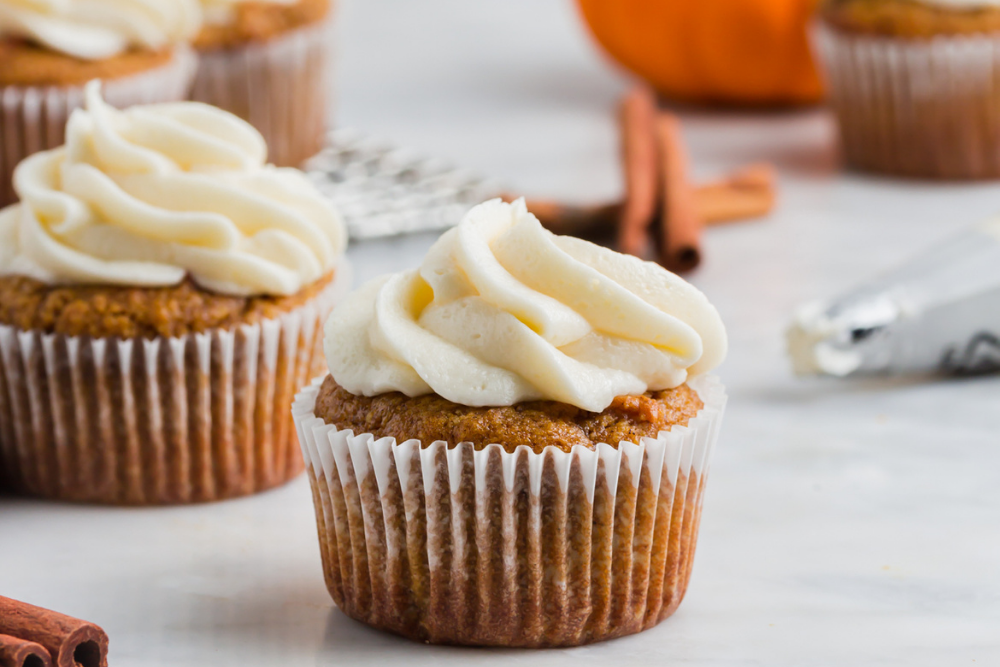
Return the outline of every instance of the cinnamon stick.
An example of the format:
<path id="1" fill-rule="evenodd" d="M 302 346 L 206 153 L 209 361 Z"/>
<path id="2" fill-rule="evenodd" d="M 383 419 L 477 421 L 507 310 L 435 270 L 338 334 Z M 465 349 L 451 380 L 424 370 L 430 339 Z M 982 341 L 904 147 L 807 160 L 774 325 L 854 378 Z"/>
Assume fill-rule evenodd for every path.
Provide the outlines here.
<path id="1" fill-rule="evenodd" d="M 704 225 L 720 224 L 764 216 L 771 212 L 776 204 L 777 177 L 773 165 L 761 163 L 747 166 L 719 181 L 700 186 L 696 190 L 697 209 Z"/>
<path id="2" fill-rule="evenodd" d="M 0 633 L 0 667 L 51 667 L 51 659 L 47 650 L 37 643 Z"/>
<path id="3" fill-rule="evenodd" d="M 655 95 L 647 86 L 637 86 L 625 96 L 620 106 L 619 117 L 622 157 L 624 168 L 625 190 L 624 202 L 620 214 L 618 233 L 618 249 L 622 252 L 644 257 L 648 245 L 650 226 L 656 213 L 659 186 L 656 129 L 657 105 Z"/>
<path id="4" fill-rule="evenodd" d="M 527 199 L 526 203 L 528 210 L 536 216 L 544 227 L 556 234 L 588 238 L 599 236 L 614 227 L 623 209 L 622 204 L 616 203 L 581 206 L 566 204 L 549 200 L 535 199 Z"/>
<path id="5" fill-rule="evenodd" d="M 695 208 L 703 226 L 712 226 L 743 221 L 768 215 L 774 208 L 777 200 L 777 177 L 774 167 L 766 162 L 746 166 L 719 180 L 694 187 Z M 569 204 L 546 199 L 526 199 L 526 206 L 545 227 L 554 233 L 592 239 L 605 237 L 619 224 L 625 204 L 620 202 L 585 205 Z M 504 201 L 513 202 L 517 197 L 511 194 L 502 194 Z"/>
<path id="6" fill-rule="evenodd" d="M 660 113 L 656 120 L 657 137 L 659 149 L 662 204 L 661 208 L 659 262 L 667 269 L 679 273 L 691 271 L 701 263 L 700 241 L 702 224 L 698 212 L 695 194 L 688 177 L 688 157 L 683 141 L 679 119 L 671 113 Z"/>
<path id="7" fill-rule="evenodd" d="M 542 199 L 526 200 L 529 211 L 535 214 L 544 227 L 557 234 L 590 239 L 605 236 L 616 228 L 624 205 L 621 201 L 591 205 L 577 205 Z M 698 213 L 704 227 L 735 223 L 765 216 L 773 210 L 777 198 L 773 192 L 741 189 L 719 182 L 695 187 L 694 196 Z M 505 201 L 513 200 L 505 197 Z"/>
<path id="8" fill-rule="evenodd" d="M 95 624 L 8 598 L 0 596 L 0 633 L 39 644 L 48 652 L 55 667 L 107 667 L 108 638 L 105 632 Z"/>

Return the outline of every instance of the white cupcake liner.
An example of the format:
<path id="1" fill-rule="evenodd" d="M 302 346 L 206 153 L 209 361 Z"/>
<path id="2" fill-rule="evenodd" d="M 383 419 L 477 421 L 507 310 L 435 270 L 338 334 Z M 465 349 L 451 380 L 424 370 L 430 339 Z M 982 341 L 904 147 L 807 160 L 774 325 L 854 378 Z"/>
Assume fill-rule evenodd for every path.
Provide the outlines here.
<path id="1" fill-rule="evenodd" d="M 138 505 L 202 502 L 244 495 L 282 484 L 303 471 L 288 410 L 298 387 L 323 369 L 322 324 L 335 302 L 349 289 L 350 271 L 345 262 L 339 267 L 336 279 L 311 302 L 278 318 L 186 336 L 132 339 L 76 337 L 21 330 L 0 324 L 0 470 L 13 492 L 76 502 Z"/>
<path id="2" fill-rule="evenodd" d="M 56 148 L 64 144 L 66 123 L 72 111 L 83 106 L 85 83 L 73 85 L 20 86 L 16 85 L 0 86 L 0 207 L 17 201 L 11 181 L 14 169 L 23 159 L 37 152 Z M 186 100 L 197 66 L 197 55 L 187 46 L 177 46 L 171 60 L 162 66 L 136 74 L 103 81 L 103 98 L 115 107 L 124 108 L 133 105 Z"/>
<path id="3" fill-rule="evenodd" d="M 292 411 L 313 489 L 326 585 L 338 607 L 356 620 L 421 641 L 452 644 L 533 647 L 578 645 L 638 632 L 668 617 L 682 601 L 691 573 L 706 475 L 726 403 L 724 388 L 715 377 L 701 377 L 690 382 L 706 406 L 686 425 L 635 444 L 623 441 L 619 446 L 575 447 L 568 453 L 551 446 L 538 453 L 523 445 L 512 454 L 495 444 L 476 452 L 469 442 L 450 449 L 441 441 L 424 448 L 417 439 L 403 442 L 340 430 L 314 415 L 321 378 L 298 395 Z"/>
<path id="4" fill-rule="evenodd" d="M 1000 34 L 957 35 L 920 39 L 852 34 L 821 23 L 815 28 L 815 41 L 828 84 L 830 99 L 838 120 L 844 156 L 849 164 L 860 169 L 919 177 L 950 179 L 1000 178 Z"/>
<path id="5" fill-rule="evenodd" d="M 202 51 L 198 72 L 192 91 L 192 99 L 217 106 L 244 118 L 261 132 L 269 147 L 269 161 L 280 166 L 298 166 L 321 150 L 327 129 L 332 65 L 332 17 L 291 31 L 267 42 L 248 44 L 240 47 Z"/>

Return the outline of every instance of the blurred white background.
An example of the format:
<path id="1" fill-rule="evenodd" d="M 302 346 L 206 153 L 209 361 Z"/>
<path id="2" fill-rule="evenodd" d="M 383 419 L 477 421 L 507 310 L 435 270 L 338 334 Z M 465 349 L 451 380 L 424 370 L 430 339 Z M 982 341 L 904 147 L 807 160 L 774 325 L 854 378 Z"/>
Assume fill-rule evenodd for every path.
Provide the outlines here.
<path id="1" fill-rule="evenodd" d="M 768 220 L 707 231 L 704 266 L 692 278 L 719 308 L 730 329 L 732 351 L 720 372 L 732 399 L 708 487 L 698 554 L 689 596 L 673 619 L 639 636 L 587 648 L 536 653 L 423 647 L 366 629 L 336 612 L 322 584 L 309 489 L 304 478 L 268 495 L 211 506 L 150 510 L 69 507 L 27 500 L 0 499 L 0 592 L 94 620 L 109 630 L 113 665 L 466 665 L 473 663 L 540 665 L 906 665 L 1000 664 L 1000 382 L 993 378 L 942 382 L 799 380 L 790 375 L 781 334 L 794 307 L 807 299 L 831 296 L 1000 209 L 1000 191 L 994 184 L 946 185 L 903 182 L 838 173 L 832 123 L 821 109 L 776 113 L 681 111 L 696 173 L 707 177 L 751 161 L 772 160 L 781 172 L 781 208 Z M 340 8 L 336 122 L 501 179 L 523 193 L 583 202 L 614 198 L 621 188 L 613 108 L 628 82 L 592 48 L 571 0 L 344 0 Z M 356 245 L 350 253 L 359 280 L 418 264 L 432 235 Z"/>

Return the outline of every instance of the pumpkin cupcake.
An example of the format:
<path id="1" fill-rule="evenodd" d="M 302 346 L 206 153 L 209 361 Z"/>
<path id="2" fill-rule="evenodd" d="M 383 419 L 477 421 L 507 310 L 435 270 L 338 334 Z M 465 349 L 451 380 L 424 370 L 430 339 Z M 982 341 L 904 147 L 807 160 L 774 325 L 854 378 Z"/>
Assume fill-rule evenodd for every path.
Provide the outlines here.
<path id="1" fill-rule="evenodd" d="M 995 74 L 1000 62 L 1000 3 L 996 0 L 831 0 L 823 6 L 817 34 L 819 50 L 829 85 L 830 97 L 838 119 L 844 155 L 848 163 L 856 168 L 905 176 L 948 179 L 1000 178 L 1000 81 Z"/>
<path id="2" fill-rule="evenodd" d="M 509 205 L 496 200 L 475 207 L 460 225 L 437 241 L 420 268 L 369 282 L 334 310 L 324 330 L 330 372 L 299 395 L 293 410 L 313 489 L 326 584 L 339 609 L 362 622 L 420 641 L 450 644 L 533 647 L 578 645 L 638 632 L 668 617 L 682 601 L 690 577 L 710 452 L 716 438 L 726 397 L 719 382 L 704 374 L 723 360 L 727 338 L 717 312 L 697 289 L 658 266 L 543 229 L 521 200 Z"/>
<path id="3" fill-rule="evenodd" d="M 186 102 L 113 109 L 101 99 L 97 81 L 86 88 L 86 107 L 71 114 L 64 147 L 29 156 L 16 170 L 14 180 L 21 202 L 0 211 L 0 465 L 15 491 L 48 498 L 116 504 L 159 504 L 215 500 L 254 492 L 283 483 L 303 470 L 288 409 L 296 389 L 323 368 L 320 328 L 347 276 L 339 262 L 346 238 L 340 218 L 299 171 L 265 166 L 266 146 L 259 133 L 238 118 L 208 105 Z"/>
<path id="4" fill-rule="evenodd" d="M 62 2 L 40 2 L 36 0 L 0 0 L 0 181 L 0 207 L 15 200 L 11 179 L 15 165 L 32 153 L 61 146 L 68 115 L 82 104 L 84 83 L 96 78 L 105 80 L 105 98 L 120 109 L 133 104 L 183 100 L 187 96 L 195 71 L 196 56 L 185 43 L 196 35 L 201 25 L 201 10 L 196 0 L 66 0 Z"/>
<path id="5" fill-rule="evenodd" d="M 322 148 L 328 121 L 331 72 L 331 0 L 202 0 L 206 24 L 194 43 L 202 59 L 192 94 L 193 99 L 223 108 L 248 121 L 262 133 L 269 146 L 272 162 L 282 166 L 298 166 Z"/>

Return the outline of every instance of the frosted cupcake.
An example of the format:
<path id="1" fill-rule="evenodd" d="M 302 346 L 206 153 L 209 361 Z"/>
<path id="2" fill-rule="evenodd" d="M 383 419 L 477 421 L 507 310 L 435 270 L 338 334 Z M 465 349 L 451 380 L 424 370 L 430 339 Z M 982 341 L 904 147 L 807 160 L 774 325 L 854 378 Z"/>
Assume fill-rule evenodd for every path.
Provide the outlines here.
<path id="1" fill-rule="evenodd" d="M 845 159 L 850 165 L 862 169 L 898 175 L 948 179 L 1000 178 L 1000 81 L 995 74 L 1000 62 L 1000 3 L 995 0 L 830 0 L 822 7 L 817 39 L 839 125 Z"/>
<path id="2" fill-rule="evenodd" d="M 300 394 L 293 410 L 312 482 L 326 583 L 337 606 L 353 618 L 419 641 L 450 644 L 530 647 L 578 645 L 638 632 L 668 617 L 682 601 L 690 575 L 709 460 L 726 398 L 719 382 L 705 374 L 723 360 L 727 338 L 717 312 L 697 289 L 658 266 L 572 238 L 553 236 L 519 203 L 494 201 L 477 206 L 433 247 L 419 269 L 371 281 L 337 307 L 326 324 L 326 354 L 331 373 Z"/>
<path id="3" fill-rule="evenodd" d="M 16 169 L 14 180 L 21 202 L 0 211 L 0 466 L 15 491 L 49 498 L 119 504 L 156 504 L 215 500 L 259 491 L 287 481 L 303 470 L 288 409 L 296 389 L 323 368 L 320 328 L 347 276 L 339 264 L 346 238 L 340 218 L 299 171 L 265 166 L 266 147 L 258 132 L 235 116 L 205 105 L 183 102 L 115 110 L 102 101 L 96 81 L 86 89 L 86 110 L 75 110 L 68 124 L 65 147 L 32 155 Z"/>
<path id="4" fill-rule="evenodd" d="M 273 163 L 284 166 L 297 166 L 321 150 L 327 125 L 331 79 L 331 0 L 202 0 L 206 24 L 194 43 L 202 58 L 192 98 L 217 106 L 243 117 L 261 132 L 268 144 Z"/>
<path id="5" fill-rule="evenodd" d="M 0 0 L 0 181 L 0 207 L 15 200 L 10 178 L 19 161 L 35 152 L 57 147 L 63 143 L 65 126 L 71 111 L 83 103 L 83 84 L 97 77 L 105 81 L 105 97 L 114 106 L 182 100 L 186 97 L 195 72 L 195 54 L 184 44 L 196 35 L 201 25 L 201 10 L 196 0 Z"/>

